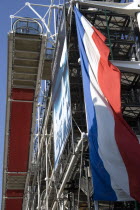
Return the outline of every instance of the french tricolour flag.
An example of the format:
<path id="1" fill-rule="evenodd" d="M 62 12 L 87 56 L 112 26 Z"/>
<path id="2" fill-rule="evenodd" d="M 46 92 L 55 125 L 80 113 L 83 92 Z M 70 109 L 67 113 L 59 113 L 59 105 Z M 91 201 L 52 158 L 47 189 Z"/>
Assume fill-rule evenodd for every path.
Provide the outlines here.
<path id="1" fill-rule="evenodd" d="M 123 201 L 135 199 L 140 201 L 140 146 L 136 136 L 122 117 L 121 112 L 120 85 L 120 71 L 108 61 L 109 50 L 107 46 L 104 44 L 105 38 L 101 33 L 90 24 L 88 20 L 84 18 L 77 8 L 75 8 L 75 13 L 77 30 L 79 47 L 82 70 L 84 93 L 89 139 L 90 162 L 93 180 L 94 192 L 94 200 Z"/>

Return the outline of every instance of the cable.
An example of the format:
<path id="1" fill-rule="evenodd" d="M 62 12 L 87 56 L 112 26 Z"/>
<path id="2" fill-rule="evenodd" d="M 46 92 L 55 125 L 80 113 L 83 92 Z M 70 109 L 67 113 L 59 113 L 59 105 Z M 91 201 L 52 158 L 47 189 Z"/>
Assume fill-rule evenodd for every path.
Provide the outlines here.
<path id="1" fill-rule="evenodd" d="M 13 16 L 14 16 L 18 13 L 23 9 L 27 6 L 26 5 L 24 6 L 16 12 Z"/>
<path id="2" fill-rule="evenodd" d="M 106 20 L 107 30 L 108 40 L 110 49 L 111 57 L 112 61 L 113 59 L 113 54 L 112 49 L 110 36 L 109 27 L 107 15 L 107 11 L 105 9 L 104 11 Z"/>
<path id="3" fill-rule="evenodd" d="M 80 169 L 79 183 L 78 195 L 77 208 L 77 210 L 79 210 L 79 205 L 80 195 L 81 181 L 82 168 L 83 158 L 83 140 L 82 143 L 82 147 L 81 156 Z"/>
<path id="4" fill-rule="evenodd" d="M 82 134 L 84 132 L 82 132 L 74 118 L 72 116 L 72 119 L 77 127 L 80 133 Z"/>

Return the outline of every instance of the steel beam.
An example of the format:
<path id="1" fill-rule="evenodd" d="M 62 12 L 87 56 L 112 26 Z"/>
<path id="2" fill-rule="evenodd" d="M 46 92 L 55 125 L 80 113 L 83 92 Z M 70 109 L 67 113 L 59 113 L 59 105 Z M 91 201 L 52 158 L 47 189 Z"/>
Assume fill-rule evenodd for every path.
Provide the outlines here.
<path id="1" fill-rule="evenodd" d="M 30 149 L 29 154 L 28 171 L 29 173 L 27 175 L 25 186 L 24 194 L 26 194 L 27 189 L 30 176 L 31 168 L 32 153 L 33 149 L 33 145 L 34 131 L 35 125 L 36 119 L 35 121 L 36 115 L 37 102 L 36 100 L 40 89 L 41 79 L 43 71 L 43 68 L 45 56 L 46 42 L 47 37 L 46 36 L 42 36 L 42 41 L 40 54 L 40 58 L 38 68 L 38 73 L 36 83 L 35 93 L 34 98 L 35 100 L 33 106 L 33 114 L 32 123 L 31 134 Z M 22 209 L 26 209 L 24 208 L 25 206 L 25 200 L 24 198 Z"/>
<path id="2" fill-rule="evenodd" d="M 59 199 L 63 191 L 67 181 L 68 181 L 69 176 L 71 172 L 77 158 L 77 154 L 78 154 L 81 148 L 82 144 L 83 141 L 85 141 L 83 140 L 87 138 L 87 135 L 84 133 L 82 133 L 81 136 L 81 138 L 78 143 L 75 149 L 74 154 L 73 154 L 67 170 L 65 174 L 61 185 L 59 190 L 57 194 L 57 199 Z M 55 201 L 53 205 L 52 210 L 55 210 L 57 207 L 57 201 Z"/>
<path id="3" fill-rule="evenodd" d="M 136 13 L 140 12 L 139 2 L 137 1 L 132 2 L 128 3 L 119 3 L 111 2 L 95 1 L 90 1 L 83 0 L 79 1 L 75 1 L 74 3 L 78 3 L 80 5 L 87 6 L 85 7 L 97 8 L 101 9 L 108 10 L 121 14 L 126 14 L 126 15 L 135 17 Z"/>
<path id="4" fill-rule="evenodd" d="M 6 114 L 5 131 L 5 135 L 4 152 L 3 169 L 3 185 L 2 194 L 3 196 L 2 200 L 2 204 L 1 209 L 4 210 L 5 208 L 5 199 L 3 199 L 5 197 L 6 187 L 6 178 L 7 166 L 8 150 L 9 133 L 9 129 L 10 113 L 10 101 L 8 101 L 8 97 L 10 97 L 11 93 L 11 83 L 12 77 L 11 79 L 12 75 L 11 73 L 12 71 L 12 66 L 13 50 L 13 33 L 11 33 L 9 34 L 8 45 L 8 60 L 9 58 L 8 67 L 8 75 L 7 79 L 8 77 L 7 85 L 8 83 L 7 88 L 7 95 Z"/>
<path id="5" fill-rule="evenodd" d="M 133 73 L 140 74 L 140 61 L 128 61 L 114 60 L 110 60 L 113 65 L 117 66 L 120 70 L 124 72 Z"/>

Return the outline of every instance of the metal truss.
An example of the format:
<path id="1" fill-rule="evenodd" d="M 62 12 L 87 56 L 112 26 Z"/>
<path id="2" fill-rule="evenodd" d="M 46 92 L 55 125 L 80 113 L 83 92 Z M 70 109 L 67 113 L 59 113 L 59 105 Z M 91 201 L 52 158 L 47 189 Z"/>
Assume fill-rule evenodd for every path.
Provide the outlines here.
<path id="1" fill-rule="evenodd" d="M 138 26 L 135 18 L 126 14 L 118 14 L 108 10 L 100 11 L 91 7 L 93 2 L 89 5 L 85 3 L 79 3 L 79 8 L 81 11 L 95 27 L 99 29 L 107 38 L 106 42 L 110 49 L 111 50 L 110 59 L 116 60 L 125 61 L 135 61 L 139 60 L 137 53 L 138 46 L 137 45 L 137 28 Z M 91 185 L 90 181 L 91 181 L 90 175 L 86 175 L 89 165 L 88 146 L 85 142 L 83 149 L 77 158 L 72 171 L 63 191 L 60 196 L 60 191 L 56 194 L 57 202 L 63 201 L 63 208 L 66 209 L 82 209 L 83 206 L 87 209 L 91 209 L 93 208 L 98 209 L 98 204 L 94 203 L 90 200 L 92 192 L 89 188 L 82 187 Z M 79 58 L 77 42 L 76 37 L 75 39 L 76 34 L 74 22 L 72 22 L 71 34 L 70 38 L 69 47 L 69 64 L 70 70 L 71 92 L 72 107 L 73 123 L 73 134 L 78 130 L 86 131 L 86 125 L 83 124 L 83 120 L 85 120 L 84 112 L 84 108 L 81 77 L 80 67 L 78 62 Z M 122 70 L 122 108 L 123 114 L 125 118 L 137 135 L 139 135 L 138 116 L 139 118 L 140 105 L 139 101 L 135 99 L 138 98 L 139 86 L 139 72 L 135 73 L 131 70 L 127 72 L 128 64 L 125 68 L 124 73 Z M 66 174 L 64 164 L 65 166 L 65 161 L 68 162 L 70 158 L 70 154 L 72 150 L 72 145 L 68 151 L 66 159 L 66 147 L 61 160 L 60 165 L 60 169 L 58 168 L 57 178 L 56 182 L 58 182 L 57 187 L 61 189 L 61 184 Z M 116 208 L 117 204 L 105 203 L 99 202 L 100 209 L 103 209 L 108 206 L 109 207 Z M 50 209 L 61 209 L 62 207 L 58 207 L 55 201 L 52 207 L 50 204 Z M 128 202 L 126 207 L 126 210 L 130 206 L 134 209 L 134 203 Z M 130 95 L 131 92 L 134 92 L 135 98 Z M 131 100 L 131 105 L 127 100 L 127 99 Z M 74 137 L 74 144 L 76 144 L 76 140 Z M 122 202 L 120 205 L 125 206 Z M 60 177 L 60 170 L 62 175 Z M 126 95 L 126 90 L 128 95 Z"/>
<path id="2" fill-rule="evenodd" d="M 97 208 L 98 210 L 98 204 L 91 201 L 92 190 L 88 187 L 91 185 L 91 177 L 89 171 L 89 166 L 88 145 L 86 141 L 83 144 L 81 152 L 77 153 L 77 158 L 73 164 L 72 170 L 69 169 L 73 155 L 74 148 L 76 147 L 79 138 L 79 134 L 86 131 L 83 94 L 81 73 L 80 69 L 79 56 L 76 36 L 76 32 L 74 23 L 73 21 L 70 29 L 69 46 L 69 57 L 70 79 L 71 99 L 72 109 L 73 123 L 73 127 L 72 132 L 68 140 L 61 158 L 60 163 L 57 169 L 54 174 L 55 179 L 49 192 L 48 197 L 48 201 L 49 209 L 80 209 L 84 208 L 88 209 Z M 107 36 L 107 44 L 111 49 L 112 55 L 110 55 L 110 59 L 113 54 L 113 59 L 126 61 L 137 60 L 136 54 L 134 56 L 134 51 L 136 52 L 136 35 L 134 31 L 135 24 L 133 18 L 127 15 L 112 13 L 108 11 L 94 11 L 94 15 L 90 11 L 86 5 L 82 6 L 78 5 L 81 11 L 89 20 L 93 24 L 103 33 Z M 122 72 L 122 108 L 124 117 L 126 118 L 126 110 L 131 115 L 130 106 L 127 102 L 124 107 L 124 100 L 126 100 L 125 89 L 129 88 L 128 89 L 130 93 L 130 88 L 134 88 L 134 81 L 138 80 L 139 76 L 138 74 L 134 74 L 132 70 L 131 72 Z M 133 100 L 131 111 L 133 108 L 133 114 L 136 118 L 136 113 L 139 114 L 139 109 L 140 105 L 137 101 L 137 108 L 135 111 L 134 108 L 136 101 Z M 103 202 L 99 203 L 100 208 L 105 208 L 105 206 L 115 208 L 114 204 L 108 203 L 104 204 Z M 131 120 L 127 118 L 128 122 L 137 134 L 140 132 L 136 132 L 136 125 L 132 125 L 131 121 L 133 116 L 131 116 Z M 124 80 L 127 78 L 131 82 L 129 82 L 126 88 Z M 134 208 L 134 203 L 129 203 L 128 206 L 133 206 Z M 69 177 L 66 176 L 69 170 Z M 67 181 L 65 184 L 65 178 Z M 138 120 L 135 119 L 133 122 Z M 138 90 L 140 88 L 137 86 Z M 124 205 L 123 203 L 120 205 Z"/>
<path id="3" fill-rule="evenodd" d="M 47 112 L 46 106 L 50 106 L 48 102 L 50 95 L 49 88 L 49 82 L 41 82 L 41 79 L 50 80 L 50 71 L 49 67 L 52 59 L 58 31 L 59 20 L 61 16 L 62 6 L 61 1 L 54 5 L 54 1 L 52 0 L 49 5 L 43 5 L 26 3 L 25 6 L 13 15 L 11 17 L 11 32 L 19 43 L 25 41 L 26 47 L 25 47 L 24 42 L 22 46 L 23 48 L 30 48 L 26 45 L 28 45 L 29 37 L 33 42 L 37 35 L 46 37 L 43 43 L 45 46 L 45 57 L 44 54 L 44 48 L 38 55 L 33 48 L 31 52 L 30 49 L 27 52 L 23 49 L 18 52 L 14 53 L 14 57 L 17 67 L 15 65 L 14 68 L 22 69 L 19 65 L 19 61 L 20 63 L 24 62 L 29 63 L 28 59 L 26 55 L 30 53 L 30 57 L 32 58 L 32 62 L 31 66 L 27 66 L 26 68 L 28 71 L 27 75 L 34 77 L 36 81 L 34 101 L 33 112 L 31 135 L 31 139 L 29 159 L 28 171 L 26 179 L 24 194 L 23 209 L 28 209 L 33 208 L 37 205 L 40 210 L 41 200 L 43 195 L 42 192 L 45 192 L 43 187 L 45 182 L 44 171 L 46 163 L 46 152 L 45 148 L 46 140 L 46 136 L 51 134 L 50 123 L 51 125 L 51 111 Z M 25 80 L 22 75 L 26 73 L 21 71 L 20 70 L 20 74 L 16 72 L 16 79 L 11 78 L 16 86 L 21 82 L 25 85 Z M 36 74 L 31 72 L 35 63 L 37 62 L 34 57 L 35 52 L 35 56 L 40 57 L 42 66 L 38 63 L 40 71 Z M 16 16 L 23 11 L 28 8 L 33 13 L 29 18 L 25 18 L 22 16 Z M 36 8 L 45 7 L 45 12 L 42 17 Z M 33 31 L 33 24 L 37 22 L 40 27 Z M 26 78 L 26 82 L 33 82 L 28 80 Z M 26 83 L 26 87 L 22 88 L 29 88 Z M 11 94 L 9 89 L 8 96 Z M 21 58 L 18 53 L 22 54 Z M 18 84 L 14 81 L 18 80 Z M 47 122 L 47 130 L 45 128 Z M 18 62 L 17 60 L 16 56 L 18 57 Z M 7 121 L 8 123 L 9 119 L 8 117 Z M 37 200 L 35 199 L 37 194 Z M 6 179 L 4 182 L 7 183 Z M 23 58 L 23 53 L 25 57 Z M 32 43 L 30 43 L 32 46 L 33 47 Z"/>

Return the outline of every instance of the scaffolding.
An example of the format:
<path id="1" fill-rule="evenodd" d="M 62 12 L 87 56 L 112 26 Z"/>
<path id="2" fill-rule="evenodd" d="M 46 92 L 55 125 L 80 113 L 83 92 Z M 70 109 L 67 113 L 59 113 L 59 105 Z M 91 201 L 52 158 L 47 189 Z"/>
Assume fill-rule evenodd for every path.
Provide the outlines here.
<path id="1" fill-rule="evenodd" d="M 134 202 L 93 202 L 92 197 L 94 190 L 94 186 L 92 186 L 89 158 L 85 109 L 80 61 L 79 57 L 78 45 L 73 7 L 75 5 L 79 8 L 80 12 L 99 30 L 107 37 L 106 44 L 110 49 L 110 53 L 109 58 L 113 64 L 117 66 L 122 72 L 121 84 L 122 96 L 122 112 L 125 119 L 139 138 L 140 140 L 140 73 L 139 69 L 140 63 L 140 52 L 139 18 L 140 10 L 137 2 L 118 3 L 111 1 L 68 1 L 60 1 L 51 0 L 49 5 L 26 3 L 24 7 L 13 15 L 11 15 L 11 30 L 8 36 L 9 47 L 8 52 L 8 71 L 7 106 L 4 165 L 3 178 L 3 193 L 2 210 L 11 210 L 10 204 L 16 205 L 18 203 L 17 209 L 30 210 L 50 210 L 79 209 L 83 210 L 90 209 L 138 209 L 138 203 Z M 55 57 L 59 48 L 58 41 L 59 31 L 61 27 L 63 12 L 65 13 L 66 34 L 70 85 L 71 107 L 71 128 L 58 162 L 57 168 L 55 165 L 54 154 L 53 96 L 53 70 Z M 29 134 L 30 138 L 26 162 L 27 166 L 25 171 L 20 168 L 14 171 L 9 165 L 9 157 L 11 150 L 10 146 L 12 119 L 12 108 L 14 102 L 20 104 L 31 104 L 30 120 L 32 121 Z M 21 89 L 25 91 L 30 90 L 33 97 L 20 98 L 18 95 Z M 33 14 L 29 19 L 18 15 L 25 9 L 29 9 Z M 13 90 L 17 91 L 16 98 L 13 97 Z"/>

